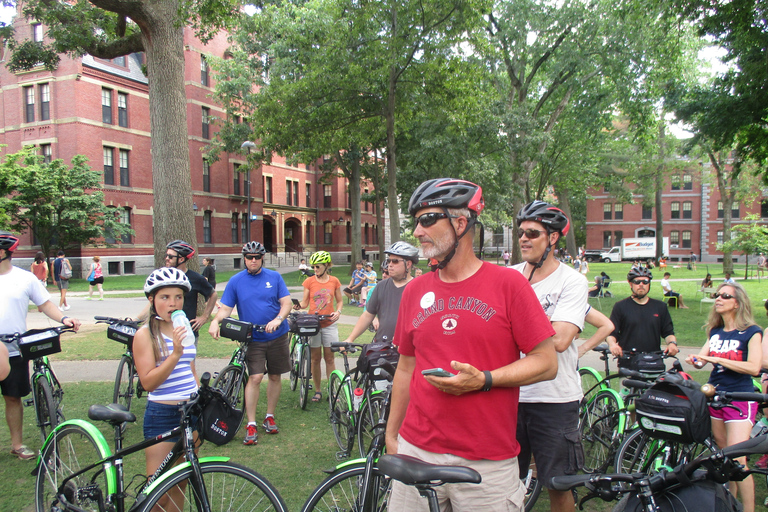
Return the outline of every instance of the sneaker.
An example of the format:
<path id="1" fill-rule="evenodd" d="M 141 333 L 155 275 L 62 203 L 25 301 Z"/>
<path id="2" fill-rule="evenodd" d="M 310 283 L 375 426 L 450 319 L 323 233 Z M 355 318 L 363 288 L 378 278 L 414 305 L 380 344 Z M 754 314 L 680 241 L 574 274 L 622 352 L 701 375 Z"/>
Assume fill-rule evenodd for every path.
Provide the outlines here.
<path id="1" fill-rule="evenodd" d="M 761 469 L 768 469 L 768 454 L 764 454 L 755 462 L 754 467 Z"/>
<path id="2" fill-rule="evenodd" d="M 270 416 L 266 417 L 262 425 L 264 429 L 267 434 L 278 434 L 279 430 L 275 422 L 274 417 Z"/>
<path id="3" fill-rule="evenodd" d="M 9 454 L 16 456 L 21 460 L 30 460 L 36 456 L 35 452 L 34 452 L 24 445 L 22 445 L 19 450 L 11 449 Z"/>
<path id="4" fill-rule="evenodd" d="M 353 299 L 352 298 L 349 302 L 350 305 L 354 305 L 358 303 L 359 302 Z"/>
<path id="5" fill-rule="evenodd" d="M 86 299 L 84 299 L 89 301 L 93 299 L 90 297 L 86 297 Z"/>
<path id="6" fill-rule="evenodd" d="M 258 441 L 257 438 L 257 429 L 255 425 L 248 424 L 246 427 L 246 435 L 243 442 L 244 445 L 256 445 Z"/>
<path id="7" fill-rule="evenodd" d="M 63 307 L 63 311 L 67 311 L 72 307 L 68 305 L 67 305 Z"/>
<path id="8" fill-rule="evenodd" d="M 358 303 L 357 307 L 365 308 L 365 304 L 363 303 Z"/>
<path id="9" fill-rule="evenodd" d="M 58 309 L 63 312 L 64 311 L 66 310 L 62 307 L 64 306 L 59 306 Z"/>

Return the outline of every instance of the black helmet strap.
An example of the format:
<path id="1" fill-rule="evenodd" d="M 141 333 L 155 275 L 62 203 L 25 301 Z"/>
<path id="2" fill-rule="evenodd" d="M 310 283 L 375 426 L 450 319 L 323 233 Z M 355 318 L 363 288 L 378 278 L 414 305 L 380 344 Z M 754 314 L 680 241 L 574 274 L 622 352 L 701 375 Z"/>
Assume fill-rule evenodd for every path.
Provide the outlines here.
<path id="1" fill-rule="evenodd" d="M 553 244 L 548 244 L 541 258 L 537 264 L 533 268 L 529 276 L 529 282 L 531 282 L 534 272 L 538 269 L 542 267 L 548 256 L 552 248 L 557 242 Z M 553 231 L 547 224 L 543 224 L 547 232 L 547 237 L 549 237 Z"/>
<path id="2" fill-rule="evenodd" d="M 456 231 L 454 226 L 450 222 L 456 236 L 456 240 L 452 249 L 451 250 L 442 261 L 430 260 L 436 263 L 430 263 L 429 266 L 432 272 L 445 268 L 454 256 L 459 245 L 461 239 L 475 224 L 479 224 L 476 217 L 469 215 L 467 226 L 460 236 Z M 449 222 L 451 217 L 447 208 L 443 207 L 442 209 L 449 218 Z M 481 252 L 482 250 L 482 241 L 481 243 Z"/>

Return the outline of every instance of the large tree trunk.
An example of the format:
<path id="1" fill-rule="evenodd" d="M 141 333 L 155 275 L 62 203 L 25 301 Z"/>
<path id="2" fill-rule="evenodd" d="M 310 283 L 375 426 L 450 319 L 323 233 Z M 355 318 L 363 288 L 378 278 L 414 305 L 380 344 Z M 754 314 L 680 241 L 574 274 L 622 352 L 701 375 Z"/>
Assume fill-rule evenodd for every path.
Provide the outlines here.
<path id="1" fill-rule="evenodd" d="M 163 266 L 166 243 L 175 239 L 182 239 L 197 247 L 197 240 L 194 218 L 186 116 L 186 103 L 184 77 L 183 24 L 177 22 L 178 0 L 165 0 L 160 2 L 148 2 L 144 4 L 148 21 L 147 26 L 142 26 L 143 41 L 146 52 L 149 87 L 149 98 L 154 197 L 153 228 L 155 263 L 157 267 Z M 197 259 L 193 259 L 190 266 L 198 267 Z"/>
<path id="2" fill-rule="evenodd" d="M 351 163 L 349 178 L 349 186 L 351 213 L 351 257 L 350 274 L 354 268 L 354 263 L 362 258 L 362 238 L 361 231 L 362 227 L 361 210 L 361 193 L 360 189 L 361 173 L 360 161 L 362 156 L 359 148 L 355 148 L 353 152 L 354 157 Z"/>
<path id="3" fill-rule="evenodd" d="M 656 224 L 656 263 L 658 264 L 662 256 L 669 256 L 663 254 L 663 230 L 662 199 L 663 173 L 665 164 L 664 161 L 666 153 L 665 143 L 665 127 L 662 121 L 659 130 L 659 163 L 655 178 L 655 196 Z"/>
<path id="4" fill-rule="evenodd" d="M 387 100 L 386 115 L 386 135 L 387 139 L 386 156 L 388 187 L 388 202 L 390 217 L 390 233 L 392 242 L 400 239 L 400 231 L 399 206 L 396 177 L 396 153 L 395 130 L 395 103 L 396 85 L 395 70 L 393 65 L 390 72 L 389 95 Z"/>
<path id="5" fill-rule="evenodd" d="M 732 184 L 732 177 L 728 175 L 724 160 L 720 154 L 717 155 L 710 151 L 708 156 L 715 171 L 720 197 L 723 204 L 723 241 L 728 241 L 731 239 L 732 217 L 732 206 L 734 202 L 736 189 Z M 728 249 L 723 249 L 723 272 L 733 273 L 732 251 Z"/>

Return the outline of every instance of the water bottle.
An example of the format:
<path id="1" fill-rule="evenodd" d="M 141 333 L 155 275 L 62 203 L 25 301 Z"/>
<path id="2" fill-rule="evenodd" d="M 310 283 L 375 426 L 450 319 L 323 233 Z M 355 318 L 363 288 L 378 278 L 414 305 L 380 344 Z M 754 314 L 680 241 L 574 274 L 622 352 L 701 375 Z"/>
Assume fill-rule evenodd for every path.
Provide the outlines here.
<path id="1" fill-rule="evenodd" d="M 358 387 L 354 389 L 353 394 L 353 407 L 355 411 L 359 411 L 360 405 L 363 399 L 364 391 L 363 389 Z"/>
<path id="2" fill-rule="evenodd" d="M 176 310 L 171 314 L 171 318 L 173 323 L 174 328 L 181 326 L 184 326 L 186 329 L 186 334 L 182 340 L 182 346 L 187 347 L 193 345 L 195 342 L 195 336 L 190 323 L 185 314 L 183 310 Z"/>

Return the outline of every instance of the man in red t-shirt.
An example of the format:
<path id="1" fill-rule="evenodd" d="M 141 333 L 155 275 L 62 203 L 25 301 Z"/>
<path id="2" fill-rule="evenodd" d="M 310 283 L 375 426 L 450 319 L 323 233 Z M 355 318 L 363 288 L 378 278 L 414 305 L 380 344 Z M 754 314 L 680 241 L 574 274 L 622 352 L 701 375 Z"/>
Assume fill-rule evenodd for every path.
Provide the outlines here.
<path id="1" fill-rule="evenodd" d="M 409 211 L 416 219 L 415 237 L 419 239 L 425 256 L 430 259 L 433 272 L 411 282 L 403 293 L 394 340 L 399 347 L 400 359 L 393 384 L 391 407 L 387 428 L 387 452 L 410 455 L 432 463 L 470 466 L 482 474 L 482 483 L 478 485 L 447 484 L 436 489 L 440 501 L 446 509 L 495 511 L 506 510 L 510 502 L 522 509 L 525 490 L 519 479 L 517 460 L 516 421 L 519 386 L 553 378 L 557 371 L 557 360 L 552 338 L 554 331 L 530 286 L 521 274 L 478 260 L 473 251 L 474 226 L 484 206 L 481 187 L 467 181 L 443 178 L 427 181 L 418 187 L 409 201 Z M 427 510 L 427 505 L 414 488 L 395 482 L 390 500 L 390 510 Z M 421 371 L 437 367 L 444 368 L 455 374 L 451 377 L 424 376 Z"/>

